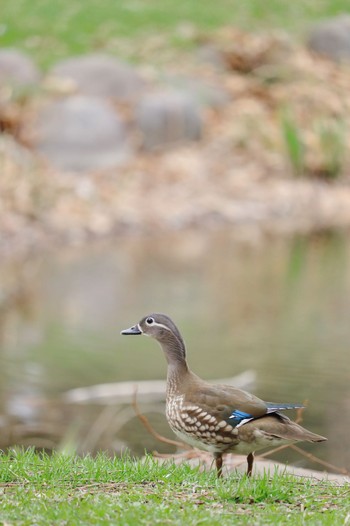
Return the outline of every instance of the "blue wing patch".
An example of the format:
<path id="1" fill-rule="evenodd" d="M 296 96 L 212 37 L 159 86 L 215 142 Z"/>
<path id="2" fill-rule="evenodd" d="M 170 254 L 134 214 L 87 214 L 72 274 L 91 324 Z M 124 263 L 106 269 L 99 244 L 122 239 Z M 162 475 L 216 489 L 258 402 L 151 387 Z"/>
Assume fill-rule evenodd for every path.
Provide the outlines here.
<path id="1" fill-rule="evenodd" d="M 228 422 L 232 425 L 237 425 L 243 421 L 246 420 L 250 420 L 254 417 L 252 415 L 243 411 L 238 410 L 234 410 L 228 420 L 231 422 Z"/>

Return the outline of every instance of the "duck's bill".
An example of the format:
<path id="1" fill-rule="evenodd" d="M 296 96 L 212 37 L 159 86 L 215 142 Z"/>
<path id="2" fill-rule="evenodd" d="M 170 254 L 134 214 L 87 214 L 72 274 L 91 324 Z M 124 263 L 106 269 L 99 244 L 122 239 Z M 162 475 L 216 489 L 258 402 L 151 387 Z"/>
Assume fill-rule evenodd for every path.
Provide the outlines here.
<path id="1" fill-rule="evenodd" d="M 136 325 L 121 331 L 121 334 L 124 335 L 141 335 L 142 333 L 138 325 Z"/>

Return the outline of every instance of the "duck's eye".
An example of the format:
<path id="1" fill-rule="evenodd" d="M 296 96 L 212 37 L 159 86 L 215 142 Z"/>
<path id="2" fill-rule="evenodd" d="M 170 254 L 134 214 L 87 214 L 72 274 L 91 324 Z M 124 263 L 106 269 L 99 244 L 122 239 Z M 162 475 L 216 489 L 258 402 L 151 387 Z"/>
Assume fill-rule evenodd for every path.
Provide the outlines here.
<path id="1" fill-rule="evenodd" d="M 152 325 L 154 323 L 154 319 L 151 317 L 150 317 L 146 319 L 146 322 L 148 325 Z"/>

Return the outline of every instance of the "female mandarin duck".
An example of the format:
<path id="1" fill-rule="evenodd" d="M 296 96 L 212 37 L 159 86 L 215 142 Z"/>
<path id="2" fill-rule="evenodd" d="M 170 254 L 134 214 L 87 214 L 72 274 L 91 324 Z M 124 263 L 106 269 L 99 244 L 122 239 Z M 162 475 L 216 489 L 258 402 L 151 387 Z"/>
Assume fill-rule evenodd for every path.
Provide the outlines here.
<path id="1" fill-rule="evenodd" d="M 271 446 L 277 446 L 301 441 L 320 442 L 328 439 L 304 429 L 279 412 L 284 410 L 300 408 L 300 405 L 266 402 L 247 392 L 231 386 L 223 385 L 210 385 L 191 372 L 187 364 L 185 344 L 178 329 L 169 317 L 163 314 L 152 314 L 145 317 L 136 325 L 120 333 L 124 335 L 147 335 L 157 340 L 162 348 L 168 363 L 166 403 L 166 417 L 171 428 L 177 436 L 190 445 L 214 453 L 218 477 L 222 475 L 223 453 L 230 452 L 247 455 L 248 468 L 247 475 L 251 476 L 255 451 Z"/>

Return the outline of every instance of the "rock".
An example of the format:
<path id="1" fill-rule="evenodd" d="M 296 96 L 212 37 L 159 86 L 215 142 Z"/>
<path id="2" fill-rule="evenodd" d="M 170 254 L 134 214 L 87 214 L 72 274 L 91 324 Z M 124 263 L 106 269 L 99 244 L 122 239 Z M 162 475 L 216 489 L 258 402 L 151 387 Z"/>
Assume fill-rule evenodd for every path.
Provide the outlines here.
<path id="1" fill-rule="evenodd" d="M 206 106 L 218 109 L 226 105 L 230 100 L 230 94 L 219 86 L 212 83 L 195 78 L 183 76 L 170 76 L 165 76 L 165 82 L 174 89 L 181 90 L 189 95 L 200 104 Z"/>
<path id="2" fill-rule="evenodd" d="M 87 56 L 75 57 L 57 63 L 50 72 L 50 76 L 62 80 L 70 80 L 75 88 L 81 93 L 86 95 L 102 97 L 109 97 L 119 100 L 133 100 L 144 88 L 144 81 L 137 71 L 131 66 L 110 56 L 101 54 L 92 54 Z"/>
<path id="3" fill-rule="evenodd" d="M 195 100 L 190 96 L 184 93 L 172 92 L 159 92 L 145 95 L 136 108 L 136 123 L 143 136 L 143 147 L 147 150 L 151 150 L 180 142 L 198 140 L 202 137 L 202 121 L 199 107 Z"/>
<path id="4" fill-rule="evenodd" d="M 15 49 L 8 48 L 0 49 L 0 85 L 9 85 L 17 87 L 29 87 L 34 86 L 40 82 L 40 74 L 38 69 L 30 58 L 25 54 Z"/>
<path id="5" fill-rule="evenodd" d="M 110 104 L 97 98 L 78 95 L 56 101 L 43 108 L 38 115 L 36 134 L 37 138 L 36 147 L 39 152 L 54 165 L 62 170 L 84 171 L 112 167 L 120 164 L 128 158 L 129 151 L 126 140 L 126 130 L 123 122 Z"/>
<path id="6" fill-rule="evenodd" d="M 344 14 L 316 25 L 311 32 L 307 43 L 309 48 L 313 51 L 330 59 L 338 62 L 345 61 L 350 61 L 350 15 Z"/>

